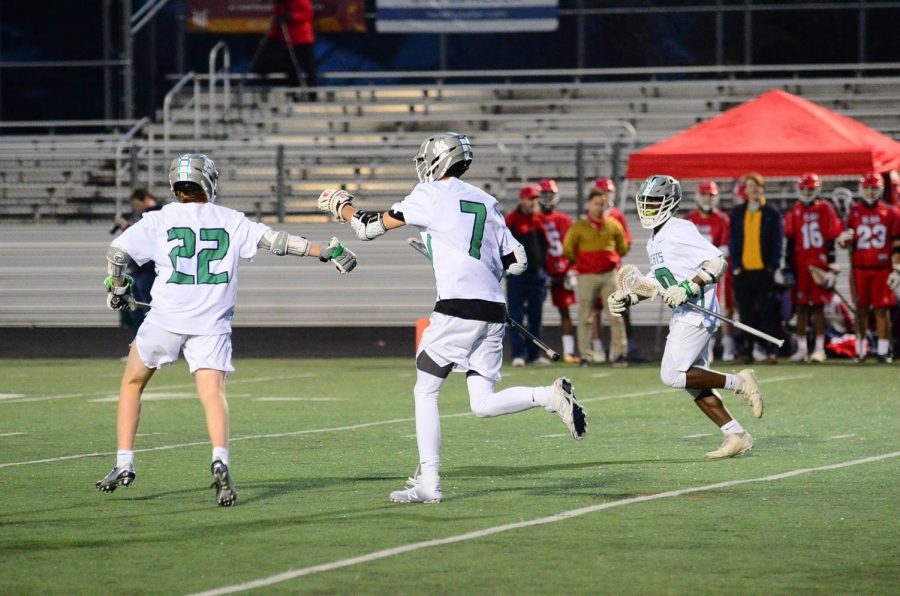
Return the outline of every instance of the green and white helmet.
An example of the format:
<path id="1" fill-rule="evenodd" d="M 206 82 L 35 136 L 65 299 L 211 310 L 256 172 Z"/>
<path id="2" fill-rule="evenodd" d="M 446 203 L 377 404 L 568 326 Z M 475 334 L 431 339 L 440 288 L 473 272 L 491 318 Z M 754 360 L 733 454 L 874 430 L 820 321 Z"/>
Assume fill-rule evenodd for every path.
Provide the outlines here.
<path id="1" fill-rule="evenodd" d="M 650 175 L 641 185 L 636 194 L 637 209 L 641 225 L 644 229 L 653 229 L 668 220 L 677 208 L 682 198 L 682 190 L 679 181 L 669 175 Z"/>
<path id="2" fill-rule="evenodd" d="M 196 153 L 186 153 L 174 159 L 171 164 L 169 171 L 169 178 L 170 188 L 174 194 L 177 186 L 183 183 L 192 183 L 201 187 L 209 203 L 214 203 L 217 196 L 217 184 L 218 174 L 213 160 L 204 154 Z"/>
<path id="3" fill-rule="evenodd" d="M 464 166 L 460 174 L 468 169 L 473 159 L 473 153 L 469 139 L 465 135 L 449 132 L 430 137 L 422 143 L 414 159 L 417 175 L 420 182 L 429 182 L 443 178 L 452 166 L 462 162 Z"/>

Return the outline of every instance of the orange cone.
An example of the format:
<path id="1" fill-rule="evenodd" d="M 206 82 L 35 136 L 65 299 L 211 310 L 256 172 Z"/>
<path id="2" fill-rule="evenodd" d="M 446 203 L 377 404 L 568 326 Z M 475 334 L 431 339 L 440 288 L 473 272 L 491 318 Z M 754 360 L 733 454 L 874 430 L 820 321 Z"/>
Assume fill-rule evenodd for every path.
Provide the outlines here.
<path id="1" fill-rule="evenodd" d="M 421 341 L 422 336 L 425 330 L 430 324 L 430 319 L 426 318 L 419 318 L 416 322 L 416 333 L 415 344 L 416 352 L 418 352 L 419 345 Z"/>

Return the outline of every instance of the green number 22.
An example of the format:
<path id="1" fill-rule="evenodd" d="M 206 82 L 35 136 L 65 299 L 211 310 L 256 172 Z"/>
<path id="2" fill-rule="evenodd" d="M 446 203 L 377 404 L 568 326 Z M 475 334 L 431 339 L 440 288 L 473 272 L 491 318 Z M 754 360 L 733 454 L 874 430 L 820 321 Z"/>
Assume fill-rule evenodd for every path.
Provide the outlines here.
<path id="1" fill-rule="evenodd" d="M 474 214 L 475 218 L 473 225 L 472 237 L 470 242 L 469 255 L 476 259 L 480 259 L 481 253 L 481 248 L 483 237 L 486 218 L 486 208 L 484 204 L 470 201 L 460 200 L 460 208 L 462 212 Z"/>
<path id="2" fill-rule="evenodd" d="M 181 240 L 181 244 L 174 247 L 169 253 L 169 257 L 172 263 L 173 271 L 166 283 L 184 284 L 188 285 L 199 284 L 216 284 L 229 283 L 229 272 L 210 274 L 210 263 L 223 259 L 230 247 L 230 238 L 228 232 L 223 228 L 200 229 L 200 241 L 216 241 L 216 246 L 212 248 L 204 248 L 197 253 L 197 276 L 180 272 L 177 268 L 177 261 L 178 257 L 187 258 L 192 258 L 196 251 L 196 236 L 192 228 L 175 227 L 168 230 L 168 240 Z"/>

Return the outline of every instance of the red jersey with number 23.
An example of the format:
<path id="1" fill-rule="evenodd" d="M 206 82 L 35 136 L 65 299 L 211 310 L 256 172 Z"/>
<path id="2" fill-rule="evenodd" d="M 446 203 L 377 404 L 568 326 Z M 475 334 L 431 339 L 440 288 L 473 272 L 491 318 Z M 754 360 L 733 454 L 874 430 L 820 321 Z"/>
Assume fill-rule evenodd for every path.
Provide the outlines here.
<path id="1" fill-rule="evenodd" d="M 544 214 L 544 222 L 548 243 L 548 247 L 546 259 L 546 268 L 548 275 L 553 277 L 562 276 L 569 268 L 569 264 L 567 260 L 563 255 L 563 241 L 565 236 L 572 224 L 572 218 L 567 214 L 554 210 L 548 214 Z"/>
<path id="2" fill-rule="evenodd" d="M 784 229 L 785 238 L 794 240 L 794 257 L 795 263 L 787 264 L 797 271 L 806 270 L 808 265 L 812 264 L 822 268 L 828 268 L 827 255 L 827 243 L 834 240 L 842 231 L 842 225 L 835 210 L 829 202 L 821 200 L 817 200 L 808 206 L 798 201 L 785 214 Z"/>
<path id="3" fill-rule="evenodd" d="M 854 230 L 852 261 L 853 267 L 874 268 L 891 268 L 892 239 L 900 234 L 900 214 L 896 209 L 879 201 L 873 208 L 863 203 L 855 203 L 851 208 L 848 218 L 848 228 Z"/>

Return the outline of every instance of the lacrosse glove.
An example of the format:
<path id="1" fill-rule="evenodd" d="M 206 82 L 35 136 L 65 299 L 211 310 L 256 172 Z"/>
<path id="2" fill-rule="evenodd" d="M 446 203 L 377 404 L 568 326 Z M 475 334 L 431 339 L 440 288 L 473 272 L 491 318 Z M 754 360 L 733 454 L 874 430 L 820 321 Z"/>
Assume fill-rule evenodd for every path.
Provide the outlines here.
<path id="1" fill-rule="evenodd" d="M 696 283 L 690 280 L 686 280 L 675 285 L 668 287 L 663 294 L 663 300 L 670 308 L 676 308 L 682 305 L 699 294 L 701 290 L 700 286 Z"/>
<path id="2" fill-rule="evenodd" d="M 133 280 L 132 276 L 124 275 L 125 283 L 123 286 L 113 286 L 113 277 L 107 277 L 104 281 L 104 285 L 107 290 L 107 296 L 106 300 L 108 308 L 118 311 L 134 310 L 135 304 L 132 292 Z"/>
<path id="3" fill-rule="evenodd" d="M 354 197 L 345 190 L 337 189 L 326 189 L 320 195 L 317 202 L 317 205 L 320 211 L 329 214 L 343 223 L 347 221 L 341 214 L 343 207 L 347 205 L 352 205 Z"/>
<path id="4" fill-rule="evenodd" d="M 897 291 L 900 287 L 900 266 L 894 266 L 893 270 L 889 275 L 887 279 L 887 284 L 891 290 Z"/>
<path id="5" fill-rule="evenodd" d="M 323 262 L 332 262 L 341 274 L 345 274 L 350 272 L 356 267 L 357 263 L 356 255 L 351 251 L 342 245 L 336 237 L 332 237 L 327 246 L 321 246 L 319 256 L 319 260 Z"/>

